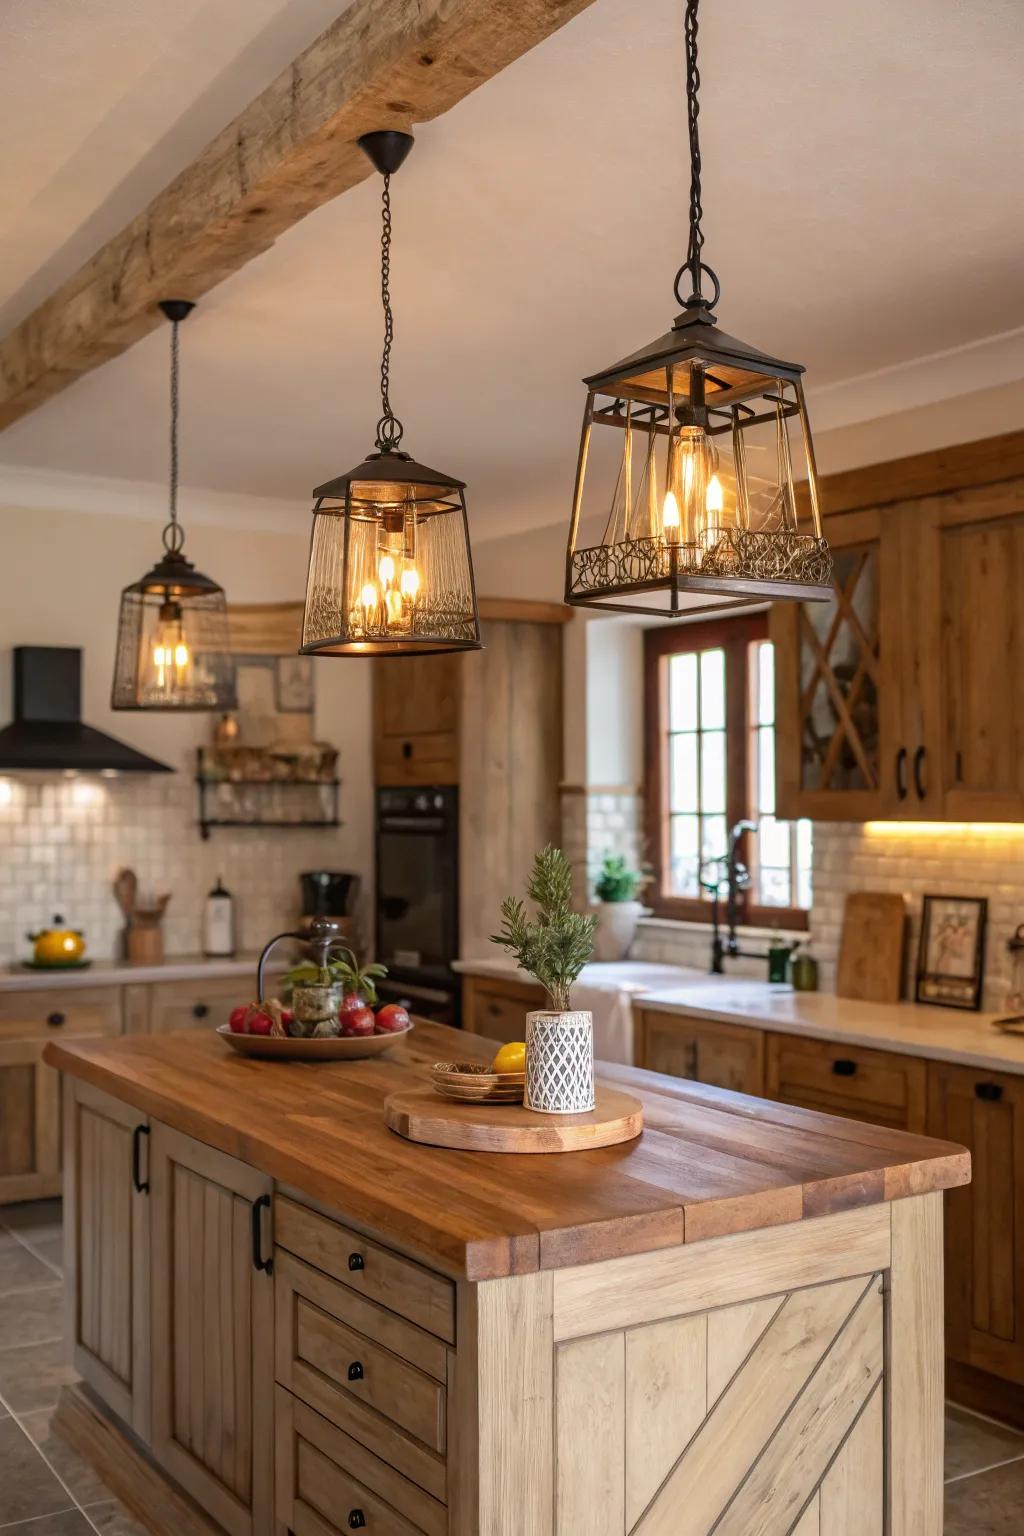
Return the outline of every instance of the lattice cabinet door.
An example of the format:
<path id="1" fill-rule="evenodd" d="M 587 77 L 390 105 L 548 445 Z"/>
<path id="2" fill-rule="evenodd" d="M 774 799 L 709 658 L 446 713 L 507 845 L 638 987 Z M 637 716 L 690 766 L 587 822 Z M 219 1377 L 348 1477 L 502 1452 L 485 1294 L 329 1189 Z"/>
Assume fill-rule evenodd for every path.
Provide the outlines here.
<path id="1" fill-rule="evenodd" d="M 778 604 L 771 615 L 771 635 L 776 647 L 776 698 L 779 815 L 844 820 L 865 820 L 898 813 L 913 769 L 907 753 L 900 754 L 902 715 L 899 526 L 875 509 L 829 519 L 828 535 L 834 556 L 834 597 L 827 603 Z"/>
<path id="2" fill-rule="evenodd" d="M 884 1319 L 882 1274 L 849 1278 L 784 1294 L 562 1343 L 556 1351 L 556 1536 L 776 1536 L 882 1536 L 885 1528 L 884 1453 Z"/>

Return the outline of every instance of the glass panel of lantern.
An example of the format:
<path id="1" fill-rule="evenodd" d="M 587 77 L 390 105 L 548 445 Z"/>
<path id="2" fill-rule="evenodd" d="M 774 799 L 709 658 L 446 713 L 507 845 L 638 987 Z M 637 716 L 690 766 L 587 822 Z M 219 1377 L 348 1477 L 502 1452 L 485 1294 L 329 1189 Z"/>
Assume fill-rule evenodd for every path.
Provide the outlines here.
<path id="1" fill-rule="evenodd" d="M 143 579 L 122 591 L 116 647 L 112 707 L 118 709 L 229 710 L 236 707 L 235 672 L 231 651 L 225 594 L 219 585 L 196 570 L 181 554 L 170 552 Z"/>
<path id="2" fill-rule="evenodd" d="M 473 649 L 480 643 L 463 483 L 417 464 L 400 452 L 374 454 L 355 471 L 317 488 L 301 651 L 313 654 L 429 654 L 432 650 Z"/>
<path id="3" fill-rule="evenodd" d="M 685 345 L 688 321 L 713 342 L 731 342 L 701 314 L 683 312 L 674 331 L 642 353 L 589 380 L 566 574 L 567 602 L 658 614 L 740 606 L 773 597 L 825 598 L 830 595 L 831 556 L 820 534 L 813 455 L 798 367 L 764 359 L 764 372 L 750 365 L 761 354 L 734 343 L 744 357 L 697 356 Z M 814 527 L 809 532 L 798 526 L 797 466 L 807 478 Z"/>

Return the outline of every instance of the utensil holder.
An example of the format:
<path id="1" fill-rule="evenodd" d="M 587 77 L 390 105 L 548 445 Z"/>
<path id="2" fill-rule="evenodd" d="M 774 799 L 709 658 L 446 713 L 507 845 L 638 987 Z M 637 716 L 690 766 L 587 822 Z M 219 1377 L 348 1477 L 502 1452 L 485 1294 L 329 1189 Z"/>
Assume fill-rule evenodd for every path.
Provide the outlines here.
<path id="1" fill-rule="evenodd" d="M 592 1015 L 589 1011 L 571 1012 L 538 1011 L 529 1013 L 526 1020 L 526 1074 L 524 1104 L 529 1109 L 543 1113 L 560 1114 L 584 1113 L 595 1108 L 593 1033 Z"/>

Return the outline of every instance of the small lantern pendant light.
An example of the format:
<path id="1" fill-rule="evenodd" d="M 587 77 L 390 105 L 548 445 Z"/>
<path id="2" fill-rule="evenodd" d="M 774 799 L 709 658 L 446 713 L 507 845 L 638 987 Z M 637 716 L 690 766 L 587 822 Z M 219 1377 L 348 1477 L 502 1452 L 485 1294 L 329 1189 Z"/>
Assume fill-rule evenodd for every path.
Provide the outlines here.
<path id="1" fill-rule="evenodd" d="M 171 323 L 171 405 L 169 519 L 163 530 L 164 556 L 141 580 L 122 591 L 112 692 L 113 710 L 226 711 L 236 707 L 235 669 L 230 647 L 225 593 L 216 582 L 196 570 L 183 554 L 184 532 L 177 517 L 179 389 L 179 326 L 195 306 L 190 301 L 162 301 L 160 308 Z"/>
<path id="2" fill-rule="evenodd" d="M 803 365 L 777 360 L 718 330 L 713 312 L 721 294 L 718 279 L 702 259 L 701 163 L 698 128 L 697 0 L 685 0 L 688 123 L 691 173 L 690 228 L 687 258 L 675 279 L 675 294 L 683 309 L 667 335 L 585 381 L 588 387 L 567 556 L 565 600 L 570 604 L 660 615 L 718 611 L 778 599 L 825 600 L 831 597 L 831 557 L 822 530 L 814 453 L 802 386 Z M 813 531 L 798 529 L 790 427 L 795 424 L 807 477 Z M 619 464 L 611 502 L 596 480 Z M 645 456 L 641 477 L 634 475 L 633 434 Z M 692 290 L 685 300 L 679 286 L 687 273 Z M 708 299 L 702 288 L 705 277 L 714 294 Z"/>
<path id="3" fill-rule="evenodd" d="M 377 424 L 376 449 L 360 466 L 316 488 L 301 653 L 319 655 L 410 655 L 479 648 L 481 643 L 463 482 L 413 461 L 400 447 L 404 427 L 392 410 L 389 393 L 390 357 L 394 328 L 390 297 L 390 178 L 403 162 L 413 142 L 411 135 L 391 131 L 365 134 L 358 143 L 383 178 L 382 267 L 381 291 L 384 317 L 384 343 L 381 370 L 381 417 Z"/>

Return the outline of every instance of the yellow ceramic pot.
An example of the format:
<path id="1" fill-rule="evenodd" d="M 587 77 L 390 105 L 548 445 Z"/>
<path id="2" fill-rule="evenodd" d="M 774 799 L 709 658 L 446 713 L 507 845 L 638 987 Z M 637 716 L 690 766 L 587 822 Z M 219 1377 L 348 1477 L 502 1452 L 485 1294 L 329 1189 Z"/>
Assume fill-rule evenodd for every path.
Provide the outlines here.
<path id="1" fill-rule="evenodd" d="M 85 951 L 85 939 L 81 932 L 65 927 L 63 918 L 57 914 L 53 920 L 54 926 L 26 936 L 34 945 L 33 959 L 35 964 L 56 966 L 72 963 L 81 959 Z"/>

